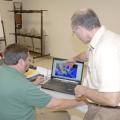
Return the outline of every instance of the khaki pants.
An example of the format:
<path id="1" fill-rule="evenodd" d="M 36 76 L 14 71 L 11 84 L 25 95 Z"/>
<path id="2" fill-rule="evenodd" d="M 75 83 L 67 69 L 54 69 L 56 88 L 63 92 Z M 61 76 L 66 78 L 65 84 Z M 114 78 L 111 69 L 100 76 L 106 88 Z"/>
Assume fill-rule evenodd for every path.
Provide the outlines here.
<path id="1" fill-rule="evenodd" d="M 70 114 L 66 111 L 56 111 L 48 112 L 42 111 L 44 112 L 40 111 L 42 112 L 38 113 L 37 118 L 37 120 L 68 120 L 72 119 L 70 118 Z"/>
<path id="2" fill-rule="evenodd" d="M 88 106 L 88 110 L 86 114 L 85 115 L 85 116 L 83 120 L 120 120 L 120 108 L 109 108 L 100 106 L 92 105 L 94 104 L 89 104 Z"/>

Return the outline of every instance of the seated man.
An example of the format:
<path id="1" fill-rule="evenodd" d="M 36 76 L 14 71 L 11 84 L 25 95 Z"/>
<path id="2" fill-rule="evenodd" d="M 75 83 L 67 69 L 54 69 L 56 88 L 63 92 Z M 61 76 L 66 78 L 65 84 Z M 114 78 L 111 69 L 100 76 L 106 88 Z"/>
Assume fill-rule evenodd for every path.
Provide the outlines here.
<path id="1" fill-rule="evenodd" d="M 4 61 L 5 65 L 0 66 L 0 111 L 0 120 L 34 120 L 36 119 L 35 114 L 35 107 L 39 107 L 41 108 L 46 107 L 52 109 L 61 109 L 75 106 L 84 104 L 83 99 L 84 98 L 79 99 L 79 101 L 75 99 L 70 100 L 68 99 L 60 99 L 54 98 L 51 96 L 45 93 L 38 88 L 30 82 L 25 78 L 24 73 L 28 68 L 29 64 L 29 54 L 28 49 L 23 47 L 23 46 L 16 44 L 11 44 L 5 49 L 4 54 Z"/>
<path id="2" fill-rule="evenodd" d="M 38 77 L 37 78 L 37 79 L 33 81 L 31 81 L 34 85 L 38 85 L 44 80 L 42 78 Z M 0 53 L 0 65 L 4 65 L 5 63 L 4 62 L 3 55 L 4 54 Z M 28 66 L 31 67 L 32 66 L 32 68 L 35 66 L 30 65 Z"/>

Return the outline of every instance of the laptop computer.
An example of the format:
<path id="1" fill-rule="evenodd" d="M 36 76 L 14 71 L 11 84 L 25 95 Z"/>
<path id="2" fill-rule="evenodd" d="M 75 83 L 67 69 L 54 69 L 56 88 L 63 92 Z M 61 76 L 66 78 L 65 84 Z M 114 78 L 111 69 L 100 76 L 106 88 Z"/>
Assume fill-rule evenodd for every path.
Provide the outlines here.
<path id="1" fill-rule="evenodd" d="M 53 58 L 52 68 L 51 75 L 51 79 L 49 80 L 45 83 L 41 85 L 41 87 L 47 89 L 55 91 L 69 94 L 74 95 L 74 87 L 75 89 L 76 85 L 81 84 L 82 80 L 83 71 L 84 63 L 85 62 L 81 62 L 77 61 L 76 64 L 75 62 L 73 66 L 70 66 L 68 63 L 67 65 L 65 59 L 59 58 Z"/>

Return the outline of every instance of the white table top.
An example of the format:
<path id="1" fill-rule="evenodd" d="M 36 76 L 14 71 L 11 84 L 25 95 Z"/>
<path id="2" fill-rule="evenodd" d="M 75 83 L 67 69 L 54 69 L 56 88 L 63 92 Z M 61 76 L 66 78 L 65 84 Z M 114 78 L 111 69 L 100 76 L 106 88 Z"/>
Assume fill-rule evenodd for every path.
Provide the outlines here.
<path id="1" fill-rule="evenodd" d="M 40 87 L 40 90 L 44 91 L 45 93 L 49 94 L 54 97 L 59 98 L 73 99 L 76 98 L 74 97 L 76 96 L 67 94 L 54 91 L 50 90 L 44 89 Z M 74 108 L 82 112 L 86 112 L 88 108 L 87 105 L 83 105 L 85 106 L 79 106 Z"/>
<path id="2" fill-rule="evenodd" d="M 67 94 L 54 91 L 46 89 L 44 89 L 39 86 L 40 90 L 44 91 L 45 93 L 49 94 L 54 97 L 59 98 L 64 98 L 69 99 L 67 98 L 72 99 L 76 98 L 75 97 L 74 95 Z M 44 75 L 47 79 L 49 79 L 51 74 L 51 71 L 48 69 L 40 67 L 37 67 L 37 69 L 39 73 Z M 87 107 L 86 105 L 82 106 L 75 107 L 75 109 L 80 110 L 82 112 L 86 112 L 88 108 Z"/>

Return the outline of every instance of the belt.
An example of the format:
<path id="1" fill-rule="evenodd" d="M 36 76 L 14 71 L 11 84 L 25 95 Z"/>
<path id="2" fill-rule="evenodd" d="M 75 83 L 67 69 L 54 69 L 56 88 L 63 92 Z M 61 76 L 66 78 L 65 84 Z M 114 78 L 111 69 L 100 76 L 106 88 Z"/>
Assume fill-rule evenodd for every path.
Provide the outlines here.
<path id="1" fill-rule="evenodd" d="M 87 104 L 93 105 L 98 107 L 109 108 L 120 109 L 120 106 L 110 106 L 104 105 L 93 103 L 89 103 Z"/>

